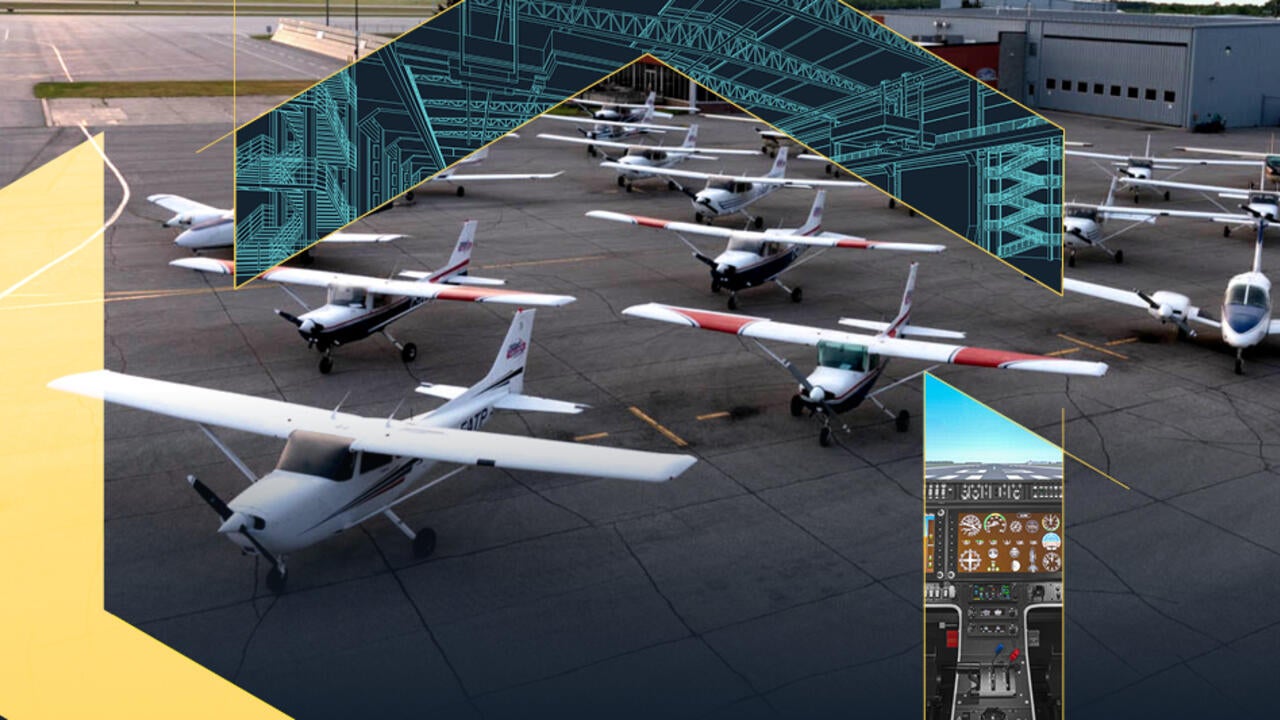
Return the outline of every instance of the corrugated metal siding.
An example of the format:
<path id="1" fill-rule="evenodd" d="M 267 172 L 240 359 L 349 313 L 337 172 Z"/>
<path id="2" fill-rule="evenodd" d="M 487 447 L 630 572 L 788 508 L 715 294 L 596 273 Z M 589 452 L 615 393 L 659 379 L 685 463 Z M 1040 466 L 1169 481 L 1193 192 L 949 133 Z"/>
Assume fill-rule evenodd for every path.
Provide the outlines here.
<path id="1" fill-rule="evenodd" d="M 1228 127 L 1280 124 L 1280 25 L 1257 28 L 1205 28 L 1197 31 L 1191 77 L 1192 89 L 1188 114 L 1188 123 L 1202 120 L 1212 113 L 1222 114 Z"/>
<path id="2" fill-rule="evenodd" d="M 1186 116 L 1184 109 L 1187 99 L 1184 92 L 1189 66 L 1188 32 L 1175 32 L 1181 38 L 1171 39 L 1169 33 L 1153 31 L 1139 42 L 1128 40 L 1097 41 L 1084 34 L 1071 35 L 1051 25 L 1041 40 L 1038 91 L 1038 107 L 1182 126 Z M 1046 85 L 1051 78 L 1057 87 L 1051 90 Z M 1071 90 L 1063 90 L 1064 80 L 1071 83 Z M 1078 91 L 1081 83 L 1087 84 L 1085 92 Z M 1172 102 L 1168 101 L 1168 93 L 1172 93 Z M 1130 97 L 1136 89 L 1137 97 Z"/>

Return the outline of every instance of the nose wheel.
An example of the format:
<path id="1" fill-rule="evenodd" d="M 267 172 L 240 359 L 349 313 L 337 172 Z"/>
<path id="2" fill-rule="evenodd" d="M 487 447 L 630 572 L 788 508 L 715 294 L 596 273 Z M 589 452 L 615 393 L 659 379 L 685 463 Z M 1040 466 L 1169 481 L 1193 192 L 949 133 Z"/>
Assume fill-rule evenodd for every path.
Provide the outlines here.
<path id="1" fill-rule="evenodd" d="M 1243 375 L 1243 349 L 1238 349 L 1237 352 L 1234 367 L 1235 374 L 1239 375 Z"/>
<path id="2" fill-rule="evenodd" d="M 326 349 L 323 353 L 319 363 L 318 369 L 321 374 L 329 374 L 332 370 L 334 366 L 334 361 L 331 350 Z"/>
<path id="3" fill-rule="evenodd" d="M 401 343 L 387 331 L 383 329 L 382 333 L 390 343 L 400 351 L 401 360 L 406 364 L 413 362 L 417 356 L 417 346 L 413 343 Z"/>
<path id="4" fill-rule="evenodd" d="M 415 558 L 424 559 L 432 555 L 436 547 L 437 541 L 437 536 L 435 530 L 425 527 L 420 529 L 416 532 L 412 542 Z"/>
<path id="5" fill-rule="evenodd" d="M 280 594 L 285 590 L 287 579 L 287 571 L 282 567 L 274 567 L 267 573 L 266 580 L 266 587 L 273 593 Z"/>

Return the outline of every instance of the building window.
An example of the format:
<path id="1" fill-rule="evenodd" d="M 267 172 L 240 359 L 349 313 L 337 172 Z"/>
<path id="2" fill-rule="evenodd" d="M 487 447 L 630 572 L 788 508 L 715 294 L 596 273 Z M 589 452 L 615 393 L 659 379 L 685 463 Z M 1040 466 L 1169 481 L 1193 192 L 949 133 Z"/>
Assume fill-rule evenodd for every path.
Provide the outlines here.
<path id="1" fill-rule="evenodd" d="M 1062 82 L 1062 89 L 1065 91 L 1070 91 L 1072 88 L 1072 81 L 1063 79 Z"/>
<path id="2" fill-rule="evenodd" d="M 1089 85 L 1087 81 L 1080 81 L 1076 83 L 1076 88 L 1078 92 L 1083 93 L 1087 93 L 1089 89 Z"/>
<path id="3" fill-rule="evenodd" d="M 1052 78 L 1047 78 L 1045 81 L 1045 86 L 1047 90 L 1051 90 L 1056 89 L 1056 79 Z"/>
<path id="4" fill-rule="evenodd" d="M 1121 97 L 1121 86 L 1117 85 L 1110 85 L 1110 95 L 1114 97 Z"/>
<path id="5" fill-rule="evenodd" d="M 1174 91 L 1170 91 L 1166 90 L 1163 95 L 1165 103 L 1171 103 L 1175 102 L 1176 95 Z"/>
<path id="6" fill-rule="evenodd" d="M 1104 88 L 1103 84 L 1099 83 L 1094 83 L 1093 90 L 1094 94 L 1102 95 L 1104 91 L 1103 88 Z"/>
<path id="7" fill-rule="evenodd" d="M 1029 83 L 1027 90 L 1027 95 L 1033 97 L 1035 94 L 1035 87 L 1034 83 Z"/>
<path id="8" fill-rule="evenodd" d="M 1135 99 L 1139 98 L 1139 93 L 1138 88 L 1134 87 L 1127 87 L 1127 94 L 1128 98 Z"/>

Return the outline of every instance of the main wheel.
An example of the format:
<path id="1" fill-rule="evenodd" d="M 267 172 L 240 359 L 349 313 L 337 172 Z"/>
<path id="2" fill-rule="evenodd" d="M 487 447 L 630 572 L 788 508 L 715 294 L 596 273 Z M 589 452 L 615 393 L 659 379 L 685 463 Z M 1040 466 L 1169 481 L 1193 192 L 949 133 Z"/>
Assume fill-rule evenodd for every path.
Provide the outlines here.
<path id="1" fill-rule="evenodd" d="M 760 216 L 756 216 L 753 220 L 752 224 L 754 229 L 758 230 L 762 229 L 763 225 L 763 218 Z"/>
<path id="2" fill-rule="evenodd" d="M 1243 362 L 1241 358 L 1237 358 L 1235 361 L 1234 370 L 1235 374 L 1239 375 L 1243 375 Z"/>
<path id="3" fill-rule="evenodd" d="M 893 209 L 896 208 L 896 199 L 892 198 L 891 197 L 888 201 L 888 205 L 889 209 Z"/>
<path id="4" fill-rule="evenodd" d="M 1169 201 L 1171 197 L 1171 192 L 1166 190 L 1163 194 L 1164 199 L 1165 201 Z"/>
<path id="5" fill-rule="evenodd" d="M 625 192 L 630 193 L 634 190 L 631 184 L 628 183 L 623 185 Z"/>
<path id="6" fill-rule="evenodd" d="M 620 187 L 626 187 L 626 179 L 621 174 L 617 178 L 617 185 Z"/>
<path id="7" fill-rule="evenodd" d="M 1139 194 L 1135 192 L 1133 196 L 1133 204 L 1139 204 L 1140 200 L 1140 198 Z"/>
<path id="8" fill-rule="evenodd" d="M 414 191 L 408 191 L 404 196 L 404 200 L 406 204 L 413 204 L 415 199 Z"/>
<path id="9" fill-rule="evenodd" d="M 401 357 L 403 362 L 410 363 L 416 359 L 417 355 L 417 349 L 415 343 L 405 343 L 401 349 Z"/>
<path id="10" fill-rule="evenodd" d="M 1118 250 L 1115 252 L 1114 259 L 1115 263 L 1119 264 L 1123 264 L 1124 255 L 1122 250 Z"/>
<path id="11" fill-rule="evenodd" d="M 804 408 L 804 404 L 803 400 L 799 394 L 797 394 L 792 396 L 790 403 L 790 412 L 793 417 L 797 417 L 801 416 Z"/>
<path id="12" fill-rule="evenodd" d="M 802 287 L 796 287 L 791 290 L 790 294 L 790 298 L 793 303 L 800 303 L 802 300 Z"/>
<path id="13" fill-rule="evenodd" d="M 832 437 L 832 432 L 830 428 L 825 426 L 820 429 L 818 438 L 820 446 L 827 447 L 831 445 Z"/>
<path id="14" fill-rule="evenodd" d="M 911 208 L 908 208 L 908 216 L 911 217 L 915 217 L 917 213 L 915 209 Z"/>
<path id="15" fill-rule="evenodd" d="M 727 304 L 729 310 L 736 310 L 738 307 L 738 303 L 736 298 L 736 294 L 730 294 Z"/>
<path id="16" fill-rule="evenodd" d="M 593 157 L 597 156 L 597 149 L 592 145 L 587 146 L 587 153 Z"/>
<path id="17" fill-rule="evenodd" d="M 1068 267 L 1075 267 L 1076 259 L 1075 254 L 1076 253 L 1072 252 L 1068 254 L 1067 263 Z"/>
<path id="18" fill-rule="evenodd" d="M 287 575 L 275 567 L 274 567 L 267 573 L 266 580 L 266 585 L 269 590 L 274 593 L 282 593 L 286 585 Z"/>
<path id="19" fill-rule="evenodd" d="M 721 289 L 721 283 L 718 277 L 714 277 L 711 279 L 710 288 L 712 293 L 719 293 Z"/>
<path id="20" fill-rule="evenodd" d="M 1224 226 L 1223 229 L 1223 237 L 1225 238 L 1230 237 L 1231 233 L 1231 228 L 1228 226 Z"/>
<path id="21" fill-rule="evenodd" d="M 702 224 L 704 216 L 701 212 L 695 212 L 695 224 Z"/>
<path id="22" fill-rule="evenodd" d="M 906 410 L 901 410 L 897 415 L 895 419 L 895 429 L 899 432 L 907 432 L 910 426 L 910 413 Z"/>
<path id="23" fill-rule="evenodd" d="M 769 146 L 766 144 L 761 146 L 761 151 L 762 153 L 767 155 L 769 152 Z"/>
<path id="24" fill-rule="evenodd" d="M 418 530 L 413 541 L 413 549 L 415 557 L 422 559 L 428 557 L 434 552 L 437 542 L 437 536 L 435 531 L 430 528 L 423 528 Z"/>
<path id="25" fill-rule="evenodd" d="M 332 371 L 334 364 L 332 357 L 325 354 L 320 360 L 319 365 L 319 370 L 321 374 L 328 374 Z"/>
<path id="26" fill-rule="evenodd" d="M 465 187 L 459 185 L 456 190 L 456 196 L 461 197 L 465 196 Z"/>
<path id="27" fill-rule="evenodd" d="M 668 190 L 673 191 L 678 190 L 678 185 L 673 181 L 669 180 L 667 183 Z"/>

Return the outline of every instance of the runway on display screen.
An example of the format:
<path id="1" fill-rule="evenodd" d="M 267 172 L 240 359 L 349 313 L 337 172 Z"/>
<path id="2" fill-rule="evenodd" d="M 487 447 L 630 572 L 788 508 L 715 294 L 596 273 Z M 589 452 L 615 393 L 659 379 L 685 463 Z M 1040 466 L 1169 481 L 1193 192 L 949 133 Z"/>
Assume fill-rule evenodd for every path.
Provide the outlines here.
<path id="1" fill-rule="evenodd" d="M 977 481 L 1061 480 L 1062 476 L 1061 467 L 1047 464 L 1023 464 L 949 463 L 926 463 L 925 476 L 926 481 L 972 480 Z"/>
<path id="2" fill-rule="evenodd" d="M 587 153 L 534 137 L 565 128 L 542 119 L 494 146 L 482 172 L 567 172 L 552 182 L 469 185 L 462 199 L 448 185 L 421 189 L 415 203 L 370 216 L 352 229 L 411 235 L 391 245 L 318 247 L 314 267 L 378 276 L 441 266 L 465 219 L 479 220 L 474 271 L 531 291 L 576 295 L 576 304 L 538 312 L 527 381 L 529 393 L 592 404 L 581 416 L 500 414 L 492 429 L 566 441 L 695 454 L 701 461 L 679 480 L 656 486 L 476 468 L 397 508 L 409 525 L 438 530 L 437 554 L 419 562 L 399 531 L 381 518 L 289 557 L 290 589 L 278 598 L 264 588 L 265 567 L 216 534 L 218 519 L 183 480 L 192 472 L 225 498 L 243 489 L 244 479 L 191 423 L 108 407 L 106 433 L 106 608 L 294 716 L 526 717 L 542 712 L 637 717 L 848 717 L 848 707 L 916 709 L 921 687 L 921 381 L 884 393 L 888 407 L 912 413 L 908 434 L 872 405 L 841 416 L 837 447 L 819 448 L 816 421 L 788 414 L 793 379 L 751 346 L 729 336 L 622 318 L 620 309 L 649 300 L 723 311 L 726 297 L 710 293 L 706 268 L 673 236 L 584 218 L 592 208 L 691 221 L 690 201 L 658 181 L 640 181 L 629 194 Z M 1261 657 L 1280 640 L 1280 610 L 1257 581 L 1280 573 L 1280 477 L 1280 341 L 1249 350 L 1243 377 L 1214 331 L 1184 342 L 1140 312 L 1077 296 L 1060 299 L 871 189 L 830 190 L 824 228 L 878 239 L 946 243 L 949 252 L 922 257 L 912 321 L 967 332 L 970 344 L 1110 363 L 1103 379 L 940 366 L 938 376 L 1055 442 L 1065 407 L 1067 449 L 1132 488 L 1067 461 L 1067 710 L 1104 718 L 1141 700 L 1155 717 L 1244 708 L 1273 685 Z M 166 191 L 227 208 L 232 203 L 231 144 L 194 153 L 226 128 L 207 124 L 107 128 L 106 150 L 133 187 L 133 200 L 106 240 L 106 368 L 375 416 L 405 417 L 431 406 L 411 390 L 421 381 L 468 385 L 479 378 L 507 328 L 511 309 L 449 302 L 427 307 L 392 328 L 420 353 L 407 367 L 381 337 L 339 349 L 333 374 L 319 375 L 317 357 L 272 310 L 297 308 L 280 287 L 258 282 L 241 291 L 166 263 L 187 255 L 144 196 Z M 1175 289 L 1214 309 L 1229 276 L 1247 268 L 1253 253 L 1248 232 L 1224 239 L 1217 225 L 1166 222 L 1122 235 L 1125 264 L 1082 250 L 1072 276 L 1114 286 Z M 834 328 L 839 317 L 892 318 L 912 257 L 834 250 L 788 275 L 805 293 L 799 305 L 773 286 L 741 292 L 741 313 Z M 7 183 L 83 141 L 79 130 L 34 124 L 0 134 L 0 182 Z M 1140 150 L 1149 131 L 1155 153 L 1190 141 L 1182 130 L 1055 114 L 1070 134 L 1104 152 Z M 782 190 L 754 206 L 768 226 L 801 224 L 813 194 Z M 271 469 L 281 445 L 275 441 L 224 431 L 221 435 L 259 474 Z M 1108 181 L 1093 165 L 1070 160 L 1066 199 L 1102 200 Z M 750 125 L 704 121 L 701 143 L 755 147 Z M 59 72 L 44 56 L 37 70 L 0 81 L 0 97 Z M 1265 148 L 1269 131 L 1255 128 L 1210 139 L 1226 147 Z M 112 22 L 153 35 L 174 20 L 130 17 Z M 55 37 L 42 20 L 5 18 L 34 39 Z M 763 172 L 764 156 L 699 166 Z M 1249 173 L 1211 169 L 1195 179 L 1246 184 Z M 91 52 L 92 39 L 58 34 L 62 53 Z M 789 175 L 824 177 L 821 163 L 793 162 Z M 886 382 L 924 367 L 900 360 L 889 365 Z M 812 366 L 810 352 L 780 347 L 800 367 Z M 58 28 L 94 27 L 99 19 L 60 20 Z M 1205 206 L 1175 192 L 1171 206 Z M 112 78 L 133 72 L 115 63 Z"/>

